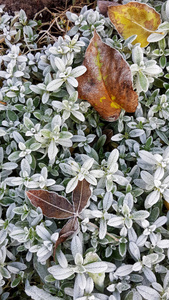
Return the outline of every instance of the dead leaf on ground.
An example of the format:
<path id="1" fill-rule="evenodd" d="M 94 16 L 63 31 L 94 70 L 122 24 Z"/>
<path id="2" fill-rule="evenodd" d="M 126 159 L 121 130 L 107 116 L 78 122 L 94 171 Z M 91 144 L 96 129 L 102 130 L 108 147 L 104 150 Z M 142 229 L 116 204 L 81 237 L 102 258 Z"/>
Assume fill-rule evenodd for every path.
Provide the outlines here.
<path id="1" fill-rule="evenodd" d="M 95 109 L 100 115 L 104 119 L 108 121 L 115 121 L 119 116 L 121 109 L 123 109 L 129 112 L 134 112 L 138 104 L 138 97 L 137 93 L 133 90 L 132 81 L 132 77 L 129 65 L 123 58 L 121 54 L 117 50 L 112 48 L 104 43 L 99 36 L 96 31 L 95 31 L 90 43 L 86 51 L 85 58 L 83 63 L 87 69 L 86 73 L 78 78 L 78 88 L 79 98 L 88 101 Z"/>
<path id="2" fill-rule="evenodd" d="M 137 2 L 130 2 L 126 4 L 118 6 L 109 6 L 108 9 L 108 15 L 111 21 L 120 35 L 125 39 L 133 35 L 137 35 L 137 37 L 134 41 L 133 44 L 140 43 L 141 47 L 145 47 L 149 44 L 147 40 L 147 39 L 151 33 L 152 34 L 155 30 L 156 31 L 161 22 L 160 14 L 155 11 L 155 9 L 146 4 Z"/>
<path id="3" fill-rule="evenodd" d="M 99 0 L 98 2 L 97 0 L 97 5 L 99 9 L 99 12 L 106 17 L 108 16 L 108 7 L 110 6 L 114 6 L 121 5 L 120 3 L 116 2 L 107 1 L 103 1 Z"/>
<path id="4" fill-rule="evenodd" d="M 66 198 L 59 195 L 57 193 L 44 190 L 30 190 L 25 193 L 31 202 L 35 207 L 40 207 L 44 215 L 50 218 L 63 219 L 69 219 L 60 231 L 58 240 L 56 241 L 55 250 L 59 244 L 63 242 L 77 231 L 79 226 L 78 219 L 79 215 L 83 210 L 86 206 L 91 195 L 90 184 L 84 179 L 83 181 L 79 181 L 77 186 L 73 192 L 72 197 L 72 204 Z"/>

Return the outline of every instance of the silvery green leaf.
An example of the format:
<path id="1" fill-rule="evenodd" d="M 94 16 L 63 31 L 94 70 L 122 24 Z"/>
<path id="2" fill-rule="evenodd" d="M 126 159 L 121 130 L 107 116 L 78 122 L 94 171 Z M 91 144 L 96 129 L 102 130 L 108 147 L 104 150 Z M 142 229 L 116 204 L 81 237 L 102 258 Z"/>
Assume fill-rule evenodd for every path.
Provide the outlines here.
<path id="1" fill-rule="evenodd" d="M 138 274 L 131 274 L 130 277 L 131 281 L 134 282 L 138 283 L 143 281 L 143 276 L 142 276 Z"/>
<path id="2" fill-rule="evenodd" d="M 2 147 L 0 147 L 0 162 L 2 165 L 4 157 L 4 152 Z"/>
<path id="3" fill-rule="evenodd" d="M 112 179 L 108 178 L 106 181 L 106 191 L 109 192 L 113 189 L 113 183 Z"/>
<path id="4" fill-rule="evenodd" d="M 67 268 L 68 267 L 68 263 L 66 257 L 63 252 L 59 249 L 56 249 L 56 255 L 59 265 L 63 268 Z"/>
<path id="5" fill-rule="evenodd" d="M 9 292 L 4 292 L 1 296 L 1 300 L 7 300 L 9 298 L 10 294 Z"/>
<path id="6" fill-rule="evenodd" d="M 133 212 L 132 216 L 134 220 L 141 220 L 149 217 L 150 213 L 147 211 L 144 210 L 141 210 Z"/>
<path id="7" fill-rule="evenodd" d="M 152 186 L 153 188 L 154 182 L 154 178 L 153 177 L 149 172 L 145 171 L 141 171 L 141 177 L 148 186 Z"/>
<path id="8" fill-rule="evenodd" d="M 140 258 L 140 252 L 139 248 L 135 242 L 130 242 L 129 245 L 130 252 L 132 257 L 134 257 L 134 259 L 139 260 Z"/>
<path id="9" fill-rule="evenodd" d="M 103 216 L 103 212 L 98 210 L 92 210 L 91 212 L 94 217 L 98 218 L 102 218 Z"/>
<path id="10" fill-rule="evenodd" d="M 25 292 L 29 297 L 30 295 L 31 299 L 36 300 L 61 300 L 61 298 L 59 297 L 53 296 L 47 292 L 42 289 L 39 288 L 34 285 L 35 286 L 31 286 L 28 281 L 27 279 L 25 286 Z"/>
<path id="11" fill-rule="evenodd" d="M 166 142 L 166 145 L 169 145 L 169 142 L 167 137 L 165 133 L 160 130 L 156 129 L 156 132 L 158 136 L 162 139 L 162 142 L 163 140 L 165 144 Z"/>
<path id="12" fill-rule="evenodd" d="M 68 183 L 66 187 L 66 193 L 69 193 L 73 191 L 76 187 L 78 183 L 78 176 L 77 176 L 73 178 L 68 182 Z"/>
<path id="13" fill-rule="evenodd" d="M 83 296 L 84 292 L 84 289 L 80 289 L 82 288 L 79 286 L 78 278 L 76 275 L 74 282 L 73 291 L 72 295 L 73 299 L 77 299 L 82 296 Z"/>
<path id="14" fill-rule="evenodd" d="M 138 81 L 141 88 L 145 93 L 147 91 L 149 86 L 149 82 L 148 79 L 144 73 L 140 70 L 138 73 Z"/>
<path id="15" fill-rule="evenodd" d="M 145 266 L 144 265 L 143 272 L 145 276 L 149 281 L 149 282 L 154 283 L 152 282 L 156 282 L 156 277 L 151 269 Z"/>
<path id="16" fill-rule="evenodd" d="M 87 272 L 95 274 L 105 272 L 107 268 L 107 266 L 106 262 L 103 262 L 99 261 L 101 262 L 96 262 L 90 263 L 86 265 L 84 265 L 85 268 Z"/>
<path id="17" fill-rule="evenodd" d="M 63 83 L 64 82 L 63 79 L 57 78 L 59 79 L 55 79 L 53 80 L 47 85 L 46 90 L 49 91 L 55 91 L 59 89 Z"/>
<path id="18" fill-rule="evenodd" d="M 72 170 L 71 166 L 65 163 L 60 163 L 59 166 L 63 172 L 69 175 L 75 175 L 73 171 Z"/>
<path id="19" fill-rule="evenodd" d="M 94 286 L 94 285 L 93 281 L 91 277 L 88 277 L 86 280 L 86 285 L 85 289 L 86 293 L 90 294 L 91 293 L 92 293 Z"/>
<path id="20" fill-rule="evenodd" d="M 81 76 L 82 75 L 86 72 L 87 68 L 84 66 L 80 66 L 75 68 L 71 71 L 71 75 L 76 78 L 77 77 Z"/>
<path id="21" fill-rule="evenodd" d="M 85 142 L 86 141 L 86 137 L 84 136 L 79 135 L 75 135 L 72 137 L 72 141 L 75 142 Z"/>
<path id="22" fill-rule="evenodd" d="M 156 203 L 157 203 L 160 198 L 160 191 L 156 190 L 155 190 L 149 194 L 146 198 L 145 200 L 145 204 L 144 204 L 146 209 L 151 207 Z"/>
<path id="23" fill-rule="evenodd" d="M 17 168 L 18 164 L 17 164 L 13 162 L 7 162 L 3 164 L 2 163 L 2 168 L 6 170 L 12 170 L 16 168 Z"/>
<path id="24" fill-rule="evenodd" d="M 127 185 L 129 183 L 128 179 L 120 175 L 115 174 L 113 179 L 114 179 L 115 182 L 121 185 Z"/>
<path id="25" fill-rule="evenodd" d="M 158 254 L 157 253 L 153 253 L 151 254 L 150 254 L 146 256 L 143 257 L 143 261 L 144 265 L 150 268 L 152 267 L 150 266 L 158 261 Z"/>
<path id="26" fill-rule="evenodd" d="M 154 76 L 159 74 L 163 72 L 162 71 L 161 66 L 160 68 L 157 64 L 156 66 L 156 61 L 153 65 L 153 63 L 151 64 L 150 62 L 154 62 L 153 61 L 149 61 L 149 64 L 148 66 L 148 62 L 145 70 L 145 73 L 150 76 Z"/>
<path id="27" fill-rule="evenodd" d="M 78 85 L 78 82 L 73 76 L 69 76 L 67 79 L 67 83 L 72 86 L 75 87 L 79 86 Z"/>
<path id="28" fill-rule="evenodd" d="M 169 183 L 169 176 L 168 176 L 164 179 L 163 184 L 166 184 L 168 187 Z M 166 190 L 167 192 L 167 189 Z"/>
<path id="29" fill-rule="evenodd" d="M 99 238 L 102 239 L 104 238 L 107 232 L 107 226 L 106 219 L 105 221 L 102 217 L 100 220 L 99 231 Z"/>
<path id="30" fill-rule="evenodd" d="M 123 204 L 123 205 L 126 204 L 130 209 L 130 211 L 133 207 L 133 197 L 131 193 L 127 193 L 124 199 Z"/>
<path id="31" fill-rule="evenodd" d="M 129 241 L 136 242 L 137 238 L 137 235 L 133 227 L 129 229 L 128 230 L 128 235 Z"/>
<path id="32" fill-rule="evenodd" d="M 42 90 L 37 86 L 39 85 L 30 85 L 29 87 L 33 92 L 37 94 L 41 94 L 42 92 Z"/>
<path id="33" fill-rule="evenodd" d="M 127 248 L 126 243 L 120 243 L 119 246 L 119 252 L 122 257 L 124 257 L 126 253 Z"/>
<path id="34" fill-rule="evenodd" d="M 147 151 L 143 150 L 141 150 L 140 152 L 139 150 L 139 155 L 141 158 L 143 160 L 149 164 L 153 165 L 157 163 L 157 162 L 153 154 Z"/>
<path id="35" fill-rule="evenodd" d="M 86 285 L 86 279 L 85 274 L 81 273 L 83 274 L 79 273 L 76 275 L 76 281 L 78 285 L 80 288 L 81 289 L 85 289 Z"/>
<path id="36" fill-rule="evenodd" d="M 121 141 L 124 137 L 124 135 L 120 133 L 113 135 L 111 138 L 112 141 Z"/>
<path id="37" fill-rule="evenodd" d="M 84 178 L 91 184 L 93 185 L 97 185 L 97 181 L 94 176 L 93 176 L 90 174 L 85 174 Z"/>
<path id="38" fill-rule="evenodd" d="M 83 246 L 81 241 L 79 237 L 77 236 L 79 235 L 75 235 L 72 239 L 71 244 L 71 251 L 74 258 L 75 259 L 76 254 L 79 253 L 82 255 L 83 253 Z"/>
<path id="39" fill-rule="evenodd" d="M 24 125 L 29 129 L 34 128 L 34 123 L 30 120 L 31 119 L 25 116 L 24 117 Z"/>
<path id="40" fill-rule="evenodd" d="M 132 219 L 131 219 L 128 217 L 126 217 L 125 220 L 125 224 L 128 229 L 132 227 L 133 224 Z"/>
<path id="41" fill-rule="evenodd" d="M 71 114 L 76 118 L 82 122 L 84 122 L 85 121 L 85 117 L 84 116 L 81 112 L 77 111 L 72 111 Z"/>
<path id="42" fill-rule="evenodd" d="M 77 252 L 75 255 L 75 256 L 74 260 L 76 265 L 78 266 L 82 266 L 82 265 L 83 263 L 83 258 L 82 254 L 81 254 Z M 83 269 L 84 271 L 84 268 L 82 267 Z"/>
<path id="43" fill-rule="evenodd" d="M 16 97 L 16 93 L 11 91 L 9 92 L 7 92 L 6 96 L 7 94 L 7 97 L 11 98 Z"/>
<path id="44" fill-rule="evenodd" d="M 160 300 L 161 298 L 160 294 L 154 289 L 150 287 L 142 285 L 140 285 L 136 287 L 137 291 L 141 294 L 141 296 L 148 300 L 152 299 L 155 300 Z"/>
<path id="45" fill-rule="evenodd" d="M 106 193 L 103 199 L 103 209 L 108 210 L 111 206 L 113 201 L 113 197 L 111 192 L 106 192 Z"/>
<path id="46" fill-rule="evenodd" d="M 54 59 L 55 63 L 56 66 L 60 72 L 64 72 L 65 71 L 65 67 L 66 67 L 62 59 L 58 57 L 55 57 L 55 61 Z"/>
<path id="47" fill-rule="evenodd" d="M 37 225 L 39 226 L 36 226 L 36 231 L 38 235 L 38 236 L 42 238 L 42 240 L 50 240 L 50 234 L 46 228 L 41 225 Z"/>
<path id="48" fill-rule="evenodd" d="M 54 139 L 52 139 L 49 145 L 48 150 L 48 155 L 50 160 L 54 159 L 56 156 L 59 150 L 58 149 L 56 146 Z"/>
<path id="49" fill-rule="evenodd" d="M 61 142 L 61 140 L 64 140 L 72 138 L 73 136 L 70 132 L 66 131 L 61 131 L 59 138 L 59 142 Z"/>
<path id="50" fill-rule="evenodd" d="M 158 28 L 158 30 L 162 31 L 165 30 L 169 30 L 169 22 L 165 21 L 166 22 L 161 23 Z"/>
<path id="51" fill-rule="evenodd" d="M 128 274 L 132 273 L 133 269 L 132 271 L 133 265 L 126 264 L 121 266 L 115 271 L 115 273 L 116 275 L 121 277 L 122 275 L 122 277 L 125 276 L 130 275 Z"/>
<path id="52" fill-rule="evenodd" d="M 14 71 L 14 76 L 18 78 L 19 77 L 20 77 L 24 76 L 24 72 L 20 71 L 16 71 L 15 73 Z"/>
<path id="53" fill-rule="evenodd" d="M 162 249 L 169 248 L 169 240 L 165 239 L 163 240 L 161 240 L 157 242 L 157 246 Z"/>
<path id="54" fill-rule="evenodd" d="M 49 94 L 50 93 L 46 92 L 42 95 L 42 103 L 44 104 L 48 102 L 49 98 Z"/>
<path id="55" fill-rule="evenodd" d="M 108 168 L 112 168 L 112 167 L 117 161 L 119 157 L 119 151 L 116 149 L 114 149 L 110 154 L 107 161 L 107 166 Z"/>
<path id="56" fill-rule="evenodd" d="M 107 224 L 110 226 L 114 227 L 118 227 L 122 225 L 123 225 L 124 221 L 124 217 L 120 216 L 113 215 L 110 220 L 109 219 Z"/>
<path id="57" fill-rule="evenodd" d="M 30 145 L 30 150 L 35 151 L 37 151 L 41 146 L 41 144 L 39 143 L 35 143 L 37 142 L 33 143 Z"/>
<path id="58" fill-rule="evenodd" d="M 166 289 L 169 285 L 169 272 L 168 270 L 164 278 L 163 285 L 164 285 L 164 289 Z"/>
<path id="59" fill-rule="evenodd" d="M 163 292 L 163 288 L 160 284 L 156 282 L 152 282 L 152 287 L 156 290 L 161 293 Z"/>
<path id="60" fill-rule="evenodd" d="M 140 46 L 137 46 L 133 48 L 132 53 L 132 59 L 135 64 L 140 65 L 141 62 L 143 62 L 143 51 Z"/>
<path id="61" fill-rule="evenodd" d="M 142 129 L 134 129 L 129 132 L 130 137 L 134 138 L 137 137 L 138 137 L 144 134 L 144 130 Z"/>
<path id="62" fill-rule="evenodd" d="M 138 237 L 138 238 L 136 243 L 138 247 L 143 247 L 144 246 L 147 239 L 147 236 L 146 236 L 142 234 Z"/>
<path id="63" fill-rule="evenodd" d="M 5 71 L 0 71 L 0 77 L 7 78 L 8 73 Z"/>
<path id="64" fill-rule="evenodd" d="M 166 16 L 169 21 L 169 1 L 167 1 L 165 7 L 166 12 L 165 10 L 166 13 Z"/>
<path id="65" fill-rule="evenodd" d="M 0 266 L 0 273 L 3 277 L 8 279 L 8 278 L 12 277 L 11 276 L 10 272 L 5 268 L 6 267 Z"/>
<path id="66" fill-rule="evenodd" d="M 154 223 L 155 226 L 156 224 L 156 228 L 163 226 L 167 221 L 167 217 L 163 216 L 159 217 Z"/>
<path id="67" fill-rule="evenodd" d="M 28 175 L 30 175 L 31 169 L 30 165 L 26 159 L 22 159 L 21 164 L 21 168 L 22 170 L 27 172 Z"/>
<path id="68" fill-rule="evenodd" d="M 163 33 L 164 34 L 156 32 L 154 33 L 153 33 L 148 36 L 147 40 L 149 43 L 153 42 L 157 42 L 161 40 L 166 36 L 167 32 Z"/>
<path id="69" fill-rule="evenodd" d="M 82 167 L 83 169 L 88 170 L 91 168 L 94 162 L 94 159 L 93 158 L 89 158 L 83 163 Z"/>
<path id="70" fill-rule="evenodd" d="M 25 141 L 21 134 L 19 132 L 15 131 L 13 131 L 13 137 L 17 143 L 21 143 L 19 142 L 25 143 Z"/>
<path id="71" fill-rule="evenodd" d="M 116 265 L 110 262 L 106 261 L 107 267 L 106 271 L 105 272 L 107 273 L 114 272 L 116 268 Z"/>
<path id="72" fill-rule="evenodd" d="M 23 181 L 24 180 L 20 177 L 15 177 L 14 179 L 14 176 L 11 180 L 11 182 L 13 186 L 22 185 Z M 6 180 L 6 182 L 7 182 L 7 181 Z"/>
<path id="73" fill-rule="evenodd" d="M 49 273 L 52 274 L 55 279 L 59 280 L 63 280 L 69 277 L 74 274 L 74 273 L 73 269 L 69 267 L 65 268 L 62 268 L 62 267 L 58 265 L 54 265 L 54 266 L 48 268 Z"/>

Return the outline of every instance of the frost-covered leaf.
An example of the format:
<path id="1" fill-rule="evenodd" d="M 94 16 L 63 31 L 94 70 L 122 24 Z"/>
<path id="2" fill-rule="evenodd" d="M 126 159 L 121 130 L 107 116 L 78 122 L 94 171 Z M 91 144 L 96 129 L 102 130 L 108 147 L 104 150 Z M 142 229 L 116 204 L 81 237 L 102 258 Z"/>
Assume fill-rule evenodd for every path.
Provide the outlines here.
<path id="1" fill-rule="evenodd" d="M 25 292 L 29 297 L 30 295 L 31 299 L 36 300 L 61 300 L 61 298 L 59 297 L 53 296 L 47 292 L 42 289 L 41 289 L 34 285 L 32 287 L 27 280 L 25 287 Z"/>
<path id="2" fill-rule="evenodd" d="M 78 79 L 79 87 L 78 85 L 79 98 L 89 101 L 102 117 L 108 121 L 112 121 L 116 120 L 119 116 L 120 112 L 122 108 L 129 112 L 134 112 L 138 104 L 137 99 L 137 95 L 132 86 L 131 72 L 129 66 L 118 51 L 110 47 L 104 43 L 102 41 L 98 34 L 94 31 L 94 35 L 90 42 L 85 55 L 84 64 L 87 68 L 87 72 Z M 123 86 L 123 89 L 120 87 Z"/>
<path id="3" fill-rule="evenodd" d="M 142 285 L 136 287 L 137 291 L 141 294 L 141 296 L 148 300 L 152 299 L 155 300 L 160 300 L 161 297 L 159 293 L 154 289 L 150 287 Z"/>
<path id="4" fill-rule="evenodd" d="M 136 43 L 140 43 L 141 47 L 145 47 L 149 44 L 148 43 L 147 39 L 151 33 L 157 29 L 161 22 L 160 14 L 159 14 L 151 7 L 146 4 L 143 3 L 133 2 L 126 3 L 128 4 L 117 6 L 109 6 L 108 9 L 108 14 L 111 21 L 113 23 L 117 30 L 119 34 L 120 34 L 126 39 L 131 36 L 137 34 L 137 38 L 134 40 L 134 44 Z"/>

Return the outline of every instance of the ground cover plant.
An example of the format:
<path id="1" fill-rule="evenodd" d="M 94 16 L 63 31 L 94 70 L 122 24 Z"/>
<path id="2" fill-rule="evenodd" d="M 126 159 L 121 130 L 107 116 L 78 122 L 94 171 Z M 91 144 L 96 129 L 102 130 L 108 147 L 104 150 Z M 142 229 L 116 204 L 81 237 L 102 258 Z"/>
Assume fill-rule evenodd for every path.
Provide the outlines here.
<path id="1" fill-rule="evenodd" d="M 118 300 L 169 299 L 169 145 L 169 62 L 169 1 L 124 1 L 123 3 L 99 1 L 95 10 L 85 5 L 78 14 L 69 10 L 56 22 L 63 33 L 68 29 L 67 34 L 57 37 L 50 30 L 42 31 L 41 21 L 27 19 L 26 13 L 22 10 L 15 16 L 10 16 L 1 9 L 0 26 L 1 52 L 0 61 L 1 65 L 0 74 L 1 81 L 0 100 L 0 289 L 1 299 L 34 299 Z"/>

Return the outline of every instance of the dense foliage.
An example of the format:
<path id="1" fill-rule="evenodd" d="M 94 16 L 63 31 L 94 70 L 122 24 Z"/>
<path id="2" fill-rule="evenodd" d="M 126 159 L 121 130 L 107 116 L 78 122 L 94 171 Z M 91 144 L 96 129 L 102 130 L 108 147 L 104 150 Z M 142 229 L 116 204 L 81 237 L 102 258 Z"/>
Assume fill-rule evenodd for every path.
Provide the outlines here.
<path id="1" fill-rule="evenodd" d="M 99 13 L 98 7 L 94 10 L 83 7 L 79 15 L 67 11 L 67 17 L 73 26 L 64 38 L 60 36 L 54 43 L 49 43 L 40 50 L 36 42 L 39 36 L 39 22 L 27 19 L 25 12 L 20 10 L 19 16 L 13 17 L 1 11 L 0 24 L 0 38 L 3 45 L 0 58 L 1 67 L 0 116 L 0 284 L 1 299 L 37 299 L 116 300 L 169 299 L 169 215 L 167 211 L 169 204 L 169 66 L 167 59 L 169 52 L 169 1 L 137 1 L 146 3 L 155 8 L 161 15 L 162 23 L 159 30 L 164 33 L 152 35 L 146 48 L 141 48 L 139 43 L 132 45 L 136 35 L 125 40 L 119 36 L 108 18 Z M 82 64 L 86 50 L 95 29 L 106 44 L 118 50 L 129 65 L 133 78 L 133 86 L 139 97 L 139 104 L 134 114 L 127 114 L 123 109 L 117 122 L 105 122 L 89 103 L 78 98 L 78 77 L 86 72 L 86 68 Z M 31 204 L 25 192 L 32 189 L 42 189 L 55 192 L 71 201 L 73 191 L 84 178 L 90 184 L 91 196 L 87 206 L 79 215 L 79 231 L 57 247 L 55 261 L 53 257 L 54 247 L 62 227 L 66 224 L 66 220 L 49 219 L 43 215 L 40 207 L 36 208 Z"/>

